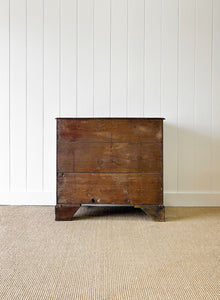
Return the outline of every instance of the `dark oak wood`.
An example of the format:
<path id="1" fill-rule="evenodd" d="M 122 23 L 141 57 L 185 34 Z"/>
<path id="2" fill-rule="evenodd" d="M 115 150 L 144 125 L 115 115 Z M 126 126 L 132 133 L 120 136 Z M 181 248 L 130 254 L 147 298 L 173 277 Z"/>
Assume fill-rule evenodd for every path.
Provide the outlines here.
<path id="1" fill-rule="evenodd" d="M 162 172 L 162 151 L 161 144 L 157 143 L 75 143 L 58 143 L 58 172 L 118 172 L 133 173 L 137 172 L 160 173 Z"/>
<path id="2" fill-rule="evenodd" d="M 76 119 L 57 119 L 57 137 L 59 142 L 74 142 L 78 141 L 83 142 L 111 142 L 111 120 L 104 122 L 100 119 L 98 119 L 93 122 L 90 121 L 93 119 Z"/>
<path id="3" fill-rule="evenodd" d="M 136 207 L 140 207 L 143 211 L 157 221 L 165 221 L 163 201 L 163 118 L 57 118 L 57 205 L 55 210 L 56 220 L 71 220 L 73 215 L 82 204 L 92 204 L 96 205 L 109 204 L 132 205 Z"/>
<path id="4" fill-rule="evenodd" d="M 94 203 L 101 204 L 134 204 L 138 203 L 151 204 L 161 204 L 162 188 L 162 179 L 160 174 L 130 173 L 123 174 L 119 173 L 58 173 L 58 195 L 59 203 L 77 203 L 90 204 Z"/>
<path id="5" fill-rule="evenodd" d="M 162 129 L 163 121 L 160 119 L 119 119 L 113 120 L 112 118 L 112 129 L 111 127 L 112 135 L 112 142 L 133 142 L 142 143 L 147 142 L 158 143 L 162 142 Z"/>
<path id="6" fill-rule="evenodd" d="M 141 208 L 144 212 L 145 214 L 149 216 L 155 221 L 164 222 L 165 220 L 165 207 L 162 205 L 137 205 L 134 207 Z"/>
<path id="7" fill-rule="evenodd" d="M 57 119 L 58 139 L 59 142 L 127 142 L 156 142 L 154 143 L 162 142 L 162 127 L 163 119 L 145 119 L 147 118 L 139 119 L 140 118 L 130 119 L 125 118 L 123 119 L 115 119 L 111 118 L 105 119 L 82 119 L 73 118 L 69 119 Z"/>
<path id="8" fill-rule="evenodd" d="M 55 208 L 55 220 L 58 221 L 68 221 L 72 220 L 73 216 L 80 207 L 80 205 L 76 206 L 68 205 L 67 206 L 58 204 Z"/>

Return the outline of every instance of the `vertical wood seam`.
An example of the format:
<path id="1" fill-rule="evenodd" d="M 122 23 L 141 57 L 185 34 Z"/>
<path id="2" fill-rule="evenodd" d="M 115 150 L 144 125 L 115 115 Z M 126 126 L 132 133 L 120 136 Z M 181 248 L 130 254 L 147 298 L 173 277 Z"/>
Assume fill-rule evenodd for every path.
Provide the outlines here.
<path id="1" fill-rule="evenodd" d="M 112 40 L 111 32 L 112 22 L 112 0 L 108 0 L 110 1 L 110 13 L 109 11 L 110 16 L 110 20 L 109 21 L 110 25 L 109 32 L 110 30 L 109 34 L 110 32 L 109 39 L 109 43 L 110 50 L 109 52 L 110 56 L 109 60 L 110 58 L 109 73 L 109 115 L 111 118 L 111 105 L 112 107 L 111 98 L 111 56 L 112 44 L 111 46 Z"/>
<path id="2" fill-rule="evenodd" d="M 144 9 L 143 7 L 144 13 L 144 23 L 143 38 L 143 118 L 145 114 L 144 109 L 145 111 L 145 0 L 143 0 L 144 2 Z"/>
<path id="3" fill-rule="evenodd" d="M 195 146 L 196 134 L 195 135 L 196 127 L 196 60 L 197 42 L 197 0 L 193 0 L 195 1 L 195 5 L 194 9 L 195 9 L 194 15 L 195 13 L 194 22 L 195 23 L 194 30 L 194 95 L 193 112 L 193 124 L 194 128 L 193 128 L 195 137 L 194 135 L 193 150 L 193 157 L 194 157 L 193 161 L 195 162 Z M 195 185 L 195 163 L 193 168 L 194 172 L 193 177 L 193 184 L 192 186 L 194 191 Z"/>
<path id="4" fill-rule="evenodd" d="M 28 101 L 27 88 L 28 77 L 27 66 L 27 55 L 28 57 L 27 48 L 27 0 L 26 0 L 25 5 L 26 3 L 25 19 L 26 17 L 25 23 L 26 21 L 25 36 L 26 34 L 25 39 L 26 46 L 25 44 L 26 52 L 26 56 L 25 65 L 26 63 L 25 70 L 26 75 L 25 90 L 26 97 L 25 102 L 25 121 L 26 125 L 25 132 L 25 145 L 26 157 L 25 174 L 25 189 L 27 193 L 27 186 L 28 178 L 27 180 L 28 172 L 28 166 L 27 168 L 28 161 L 27 144 L 27 125 L 28 127 L 27 118 L 27 105 Z"/>
<path id="5" fill-rule="evenodd" d="M 59 97 L 58 95 L 59 99 L 59 118 L 61 114 L 61 0 L 59 0 Z"/>
<path id="6" fill-rule="evenodd" d="M 214 40 L 213 35 L 214 21 L 213 14 L 213 0 L 211 2 L 212 23 L 211 34 L 211 56 L 210 60 L 211 60 L 210 64 L 211 66 L 211 75 L 210 73 L 211 79 L 210 77 L 211 83 L 211 148 L 211 154 L 210 152 L 211 158 L 211 170 L 213 170 L 214 162 L 213 158 L 214 154 L 214 147 L 213 138 L 214 140 L 213 133 L 213 115 L 214 117 L 213 110 L 213 74 L 213 38 Z M 211 184 L 210 190 L 213 191 L 214 191 L 213 182 L 213 175 L 212 173 Z"/>
<path id="7" fill-rule="evenodd" d="M 94 56 L 94 38 L 95 34 L 94 27 L 95 9 L 95 0 L 93 0 L 93 4 L 92 19 L 92 30 L 93 34 L 92 55 L 92 61 L 93 59 L 92 66 L 92 70 L 93 68 L 92 72 L 93 76 L 92 77 L 92 91 L 93 95 L 92 93 L 93 108 L 93 112 L 92 114 L 94 118 L 95 115 L 95 110 L 94 105 L 95 107 L 94 91 L 94 73 L 95 75 L 94 68 L 95 64 L 94 59 L 95 61 Z"/>
<path id="8" fill-rule="evenodd" d="M 76 118 L 78 114 L 77 110 L 78 108 L 78 0 L 76 0 Z"/>
<path id="9" fill-rule="evenodd" d="M 179 19 L 180 13 L 179 9 L 180 7 L 179 0 L 178 0 L 177 17 L 177 93 L 176 91 L 177 97 L 177 185 L 176 189 L 178 193 L 179 190 L 179 26 Z"/>
<path id="10" fill-rule="evenodd" d="M 163 22 L 163 0 L 160 0 L 160 11 L 161 9 L 160 14 L 160 115 L 161 117 L 162 107 L 162 38 Z"/>
<path id="11" fill-rule="evenodd" d="M 144 115 L 146 118 L 148 111 L 147 113 L 148 95 L 148 82 L 149 84 L 148 77 L 148 72 L 147 67 L 149 59 L 148 60 L 149 52 L 148 40 L 149 38 L 148 34 L 149 28 L 148 30 L 149 23 L 148 19 L 149 5 L 149 1 L 147 0 L 145 0 L 145 7 L 144 11 L 145 15 L 145 29 L 144 27 L 145 35 L 145 58 L 144 67 L 145 71 L 144 78 Z M 146 113 L 145 111 L 146 109 Z"/>
<path id="12" fill-rule="evenodd" d="M 44 119 L 45 115 L 44 111 L 45 107 L 45 64 L 44 66 L 45 58 L 45 44 L 44 46 L 45 40 L 45 23 L 44 25 L 45 19 L 45 5 L 44 0 L 42 0 L 43 8 L 43 14 L 42 18 L 43 24 L 42 33 L 43 37 L 42 46 L 42 191 L 44 191 L 44 152 L 44 138 L 45 124 Z"/>
<path id="13" fill-rule="evenodd" d="M 129 31 L 128 24 L 128 16 L 129 4 L 129 0 L 127 0 L 127 34 L 126 32 L 127 36 L 127 53 L 126 51 L 127 58 L 126 73 L 127 73 L 126 76 L 126 118 L 128 115 L 128 66 L 129 60 L 128 62 L 129 58 L 128 45 L 128 29 Z"/>
<path id="14" fill-rule="evenodd" d="M 9 47 L 9 111 L 8 115 L 9 119 L 9 130 L 8 128 L 9 136 L 9 193 L 11 190 L 11 18 L 10 14 L 11 6 L 11 0 L 9 0 L 9 9 L 8 13 L 9 21 L 9 41 L 8 39 Z"/>

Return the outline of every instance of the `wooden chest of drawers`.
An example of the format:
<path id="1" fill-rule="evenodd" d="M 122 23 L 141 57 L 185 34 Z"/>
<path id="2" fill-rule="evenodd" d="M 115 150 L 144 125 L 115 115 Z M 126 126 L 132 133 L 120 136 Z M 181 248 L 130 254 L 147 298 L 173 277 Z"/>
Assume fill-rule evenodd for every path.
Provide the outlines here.
<path id="1" fill-rule="evenodd" d="M 57 204 L 55 210 L 55 220 L 71 220 L 74 214 L 82 204 L 89 205 L 93 204 L 96 205 L 131 205 L 135 207 L 140 208 L 154 219 L 158 221 L 164 221 L 165 216 L 163 202 L 163 118 L 57 118 Z"/>

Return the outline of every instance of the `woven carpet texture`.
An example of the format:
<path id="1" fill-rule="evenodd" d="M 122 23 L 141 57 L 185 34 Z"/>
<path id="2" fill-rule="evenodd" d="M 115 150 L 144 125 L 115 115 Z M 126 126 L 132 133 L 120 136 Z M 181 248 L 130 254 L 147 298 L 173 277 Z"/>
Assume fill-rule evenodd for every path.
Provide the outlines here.
<path id="1" fill-rule="evenodd" d="M 176 299 L 197 300 L 220 299 L 220 208 L 166 208 L 166 223 L 153 222 L 140 209 L 111 207 L 98 208 L 90 207 L 81 207 L 75 216 L 73 221 L 67 222 L 54 222 L 54 207 L 24 206 L 0 206 L 0 299 L 79 299 L 83 300 L 104 299 L 127 300 Z"/>

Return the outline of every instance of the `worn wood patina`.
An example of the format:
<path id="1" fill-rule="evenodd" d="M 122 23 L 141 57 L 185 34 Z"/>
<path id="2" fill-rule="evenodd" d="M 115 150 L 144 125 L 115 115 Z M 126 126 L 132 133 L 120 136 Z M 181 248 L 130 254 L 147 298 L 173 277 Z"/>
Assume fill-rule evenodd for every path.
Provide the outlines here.
<path id="1" fill-rule="evenodd" d="M 163 202 L 163 118 L 57 118 L 57 203 L 55 212 L 56 216 L 56 220 L 71 220 L 74 214 L 82 204 L 87 205 L 108 205 L 112 204 L 123 205 L 130 205 L 141 208 L 144 212 L 155 220 L 164 221 L 165 217 Z"/>

